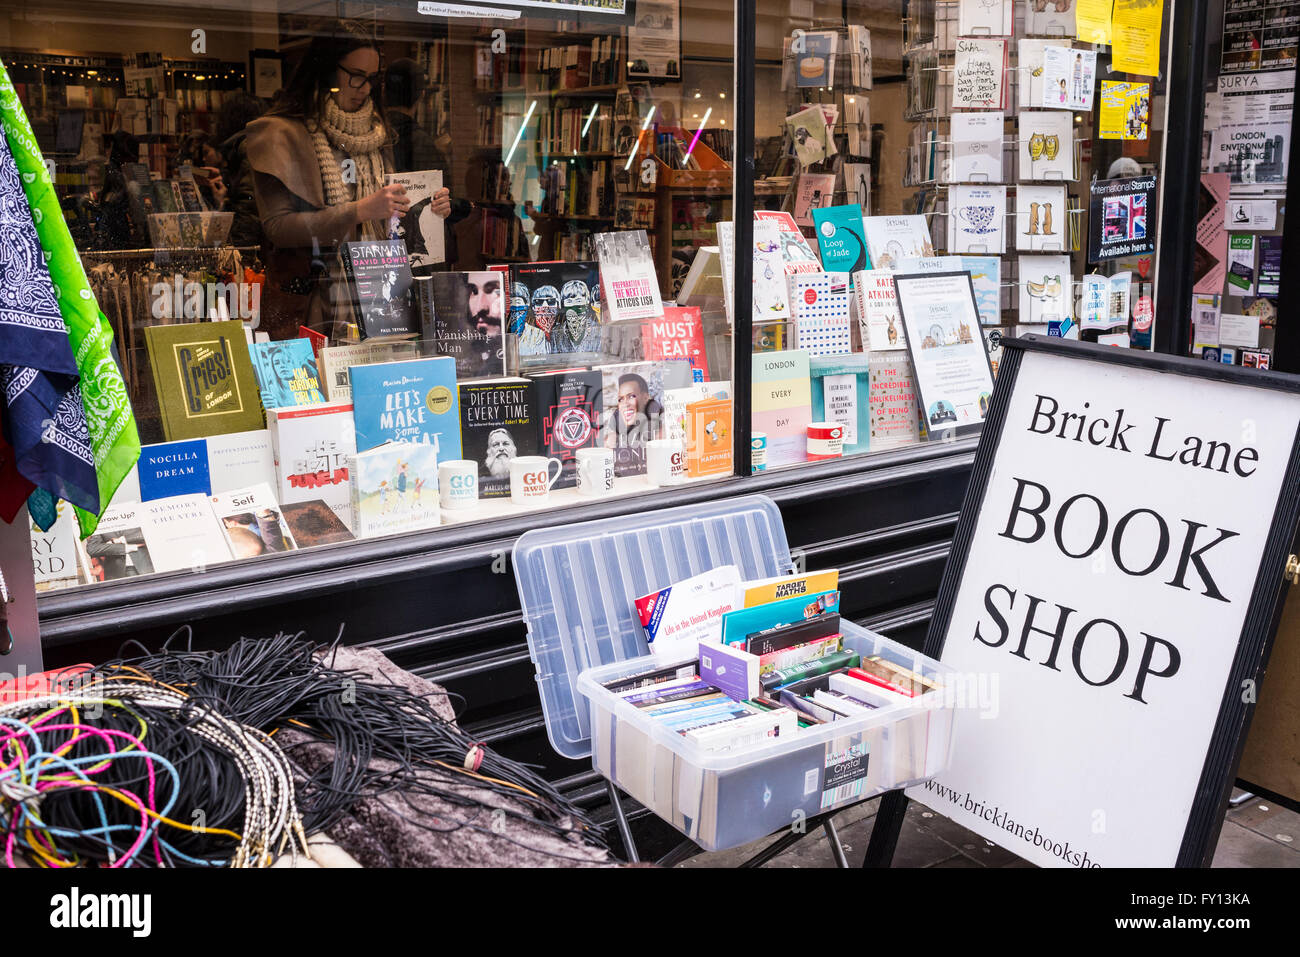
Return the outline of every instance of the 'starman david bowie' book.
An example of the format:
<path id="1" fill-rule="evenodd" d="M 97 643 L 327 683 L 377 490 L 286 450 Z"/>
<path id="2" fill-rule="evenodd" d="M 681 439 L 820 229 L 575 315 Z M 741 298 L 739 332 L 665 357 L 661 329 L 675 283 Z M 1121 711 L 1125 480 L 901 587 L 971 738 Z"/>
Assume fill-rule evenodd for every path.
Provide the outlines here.
<path id="1" fill-rule="evenodd" d="M 510 497 L 510 465 L 515 457 L 538 455 L 537 386 L 532 380 L 525 378 L 501 378 L 460 383 L 462 454 L 465 459 L 476 462 L 479 469 L 479 498 Z"/>
<path id="2" fill-rule="evenodd" d="M 262 403 L 249 355 L 243 324 L 239 320 L 148 326 L 144 330 L 165 436 L 170 441 L 257 429 L 263 426 Z"/>
<path id="3" fill-rule="evenodd" d="M 413 279 L 406 246 L 401 240 L 345 242 L 342 257 L 356 315 L 356 322 L 363 339 L 405 338 L 419 333 L 418 313 L 411 295 Z"/>

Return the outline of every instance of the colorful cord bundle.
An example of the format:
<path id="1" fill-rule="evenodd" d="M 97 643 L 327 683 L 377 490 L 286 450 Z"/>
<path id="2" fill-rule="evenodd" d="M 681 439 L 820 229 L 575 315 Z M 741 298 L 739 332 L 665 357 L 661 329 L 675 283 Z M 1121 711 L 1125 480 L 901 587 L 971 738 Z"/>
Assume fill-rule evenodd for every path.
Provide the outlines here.
<path id="1" fill-rule="evenodd" d="M 244 726 L 180 692 L 137 676 L 126 680 L 92 681 L 78 688 L 0 705 L 0 828 L 5 864 L 15 866 L 17 853 L 39 866 L 64 868 L 90 863 L 110 866 L 265 866 L 286 848 L 296 857 L 295 836 L 307 854 L 290 764 L 278 746 L 259 730 Z"/>

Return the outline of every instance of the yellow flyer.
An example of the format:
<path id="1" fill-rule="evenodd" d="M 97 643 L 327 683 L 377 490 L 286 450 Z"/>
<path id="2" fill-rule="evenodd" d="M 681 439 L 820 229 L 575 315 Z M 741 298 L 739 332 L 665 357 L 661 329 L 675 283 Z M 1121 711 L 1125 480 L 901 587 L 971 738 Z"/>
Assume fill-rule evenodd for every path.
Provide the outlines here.
<path id="1" fill-rule="evenodd" d="M 1153 77 L 1159 76 L 1160 54 L 1159 46 L 1163 14 L 1163 0 L 1115 0 L 1113 14 L 1113 36 L 1112 67 L 1113 71 Z"/>
<path id="2" fill-rule="evenodd" d="M 1101 81 L 1100 139 L 1146 140 L 1148 135 L 1150 84 L 1144 83 Z"/>
<path id="3" fill-rule="evenodd" d="M 1079 40 L 1089 43 L 1108 45 L 1112 43 L 1112 0 L 1078 0 L 1076 7 L 1076 20 L 1077 36 Z"/>

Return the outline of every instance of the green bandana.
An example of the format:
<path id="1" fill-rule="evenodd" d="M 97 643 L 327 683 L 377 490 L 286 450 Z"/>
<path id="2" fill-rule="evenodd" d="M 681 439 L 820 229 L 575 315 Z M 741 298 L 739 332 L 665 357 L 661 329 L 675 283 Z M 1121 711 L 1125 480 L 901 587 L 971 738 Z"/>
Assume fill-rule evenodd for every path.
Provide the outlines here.
<path id="1" fill-rule="evenodd" d="M 87 279 L 33 131 L 5 67 L 0 62 L 0 121 L 17 165 L 48 266 L 79 372 L 85 413 L 92 443 L 101 513 L 140 456 L 141 446 L 122 374 L 111 354 L 113 338 L 112 327 L 98 306 Z M 77 508 L 82 538 L 92 535 L 98 523 L 98 516 Z"/>

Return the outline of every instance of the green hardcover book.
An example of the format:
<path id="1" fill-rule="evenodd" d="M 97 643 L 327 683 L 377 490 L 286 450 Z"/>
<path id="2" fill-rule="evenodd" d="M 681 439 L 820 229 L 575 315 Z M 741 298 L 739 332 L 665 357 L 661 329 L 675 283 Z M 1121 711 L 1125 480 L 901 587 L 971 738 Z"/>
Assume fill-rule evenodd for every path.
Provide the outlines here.
<path id="1" fill-rule="evenodd" d="M 172 441 L 254 430 L 264 428 L 263 409 L 242 323 L 235 321 L 178 324 L 146 327 L 144 331 L 166 439 Z"/>

